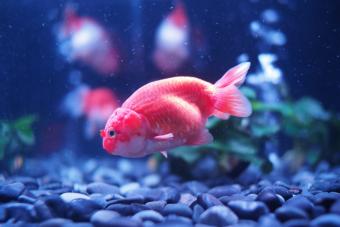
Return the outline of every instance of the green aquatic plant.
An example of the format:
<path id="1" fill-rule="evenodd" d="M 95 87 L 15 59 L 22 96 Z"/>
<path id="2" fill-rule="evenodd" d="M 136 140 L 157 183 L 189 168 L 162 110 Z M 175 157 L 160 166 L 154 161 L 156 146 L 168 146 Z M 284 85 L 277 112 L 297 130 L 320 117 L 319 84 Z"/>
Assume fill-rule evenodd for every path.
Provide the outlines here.
<path id="1" fill-rule="evenodd" d="M 22 156 L 28 149 L 28 147 L 34 145 L 35 141 L 35 137 L 33 129 L 33 124 L 38 118 L 34 115 L 27 115 L 13 121 L 5 120 L 0 120 L 0 162 L 2 163 L 1 167 L 5 169 L 9 168 L 13 168 L 15 164 L 19 165 L 22 161 Z"/>
<path id="2" fill-rule="evenodd" d="M 253 109 L 253 113 L 249 118 L 241 119 L 232 117 L 226 121 L 218 119 L 214 117 L 208 119 L 207 127 L 214 137 L 214 142 L 206 145 L 191 147 L 185 146 L 174 149 L 169 153 L 170 162 L 172 157 L 183 160 L 191 166 L 206 155 L 212 155 L 219 164 L 219 168 L 226 171 L 230 170 L 230 165 L 237 160 L 244 161 L 258 165 L 263 171 L 268 172 L 272 170 L 272 164 L 267 156 L 262 152 L 265 145 L 269 140 L 279 144 L 279 147 L 284 147 L 276 137 L 284 138 L 292 144 L 283 154 L 283 158 L 291 167 L 291 169 L 296 170 L 304 163 L 315 165 L 321 160 L 325 159 L 335 163 L 340 160 L 336 155 L 340 148 L 340 120 L 337 116 L 326 111 L 319 102 L 311 98 L 305 97 L 296 101 L 282 101 L 274 103 L 267 103 L 262 101 L 258 101 L 255 91 L 248 87 L 246 87 L 241 90 L 250 99 Z M 155 156 L 156 160 L 162 160 L 161 156 Z M 275 116 L 275 118 L 268 117 L 268 115 Z"/>

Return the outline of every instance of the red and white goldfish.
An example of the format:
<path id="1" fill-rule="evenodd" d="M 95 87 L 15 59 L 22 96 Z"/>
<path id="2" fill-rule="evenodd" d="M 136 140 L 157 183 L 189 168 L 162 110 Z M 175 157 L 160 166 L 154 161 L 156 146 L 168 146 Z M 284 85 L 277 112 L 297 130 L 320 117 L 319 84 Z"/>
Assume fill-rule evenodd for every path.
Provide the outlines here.
<path id="1" fill-rule="evenodd" d="M 98 130 L 104 126 L 107 119 L 118 106 L 118 102 L 116 96 L 110 89 L 103 87 L 91 89 L 84 85 L 82 85 L 67 95 L 64 101 L 64 108 L 71 116 L 76 117 L 85 116 L 86 120 L 85 129 L 85 134 L 87 138 L 92 138 Z"/>
<path id="2" fill-rule="evenodd" d="M 213 137 L 205 127 L 206 122 L 208 117 L 213 115 L 219 118 L 227 119 L 230 115 L 240 117 L 248 117 L 252 112 L 250 103 L 244 95 L 236 88 L 244 82 L 246 74 L 251 64 L 247 62 L 238 65 L 226 72 L 223 77 L 214 84 L 205 81 L 198 78 L 181 76 L 160 80 L 144 85 L 131 95 L 121 106 L 114 111 L 108 120 L 105 127 L 100 133 L 103 140 L 103 147 L 109 154 L 127 157 L 141 157 L 156 152 L 160 152 L 166 156 L 166 151 L 177 146 L 188 145 L 200 145 L 209 143 L 213 141 Z"/>
<path id="3" fill-rule="evenodd" d="M 69 62 L 79 61 L 90 66 L 97 72 L 104 75 L 111 75 L 117 71 L 119 67 L 118 63 L 119 59 L 118 51 L 113 47 L 111 38 L 104 28 L 92 18 L 86 17 L 81 17 L 77 15 L 73 7 L 69 6 L 65 10 L 65 18 L 58 30 L 57 37 L 59 44 L 59 50 L 62 55 L 64 55 Z"/>
<path id="4" fill-rule="evenodd" d="M 179 2 L 175 7 L 175 8 L 162 22 L 159 26 L 156 33 L 156 37 L 155 50 L 153 55 L 153 59 L 156 66 L 162 71 L 167 73 L 171 73 L 179 69 L 188 59 L 190 54 L 189 47 L 190 31 L 188 19 L 185 10 L 183 3 Z"/>

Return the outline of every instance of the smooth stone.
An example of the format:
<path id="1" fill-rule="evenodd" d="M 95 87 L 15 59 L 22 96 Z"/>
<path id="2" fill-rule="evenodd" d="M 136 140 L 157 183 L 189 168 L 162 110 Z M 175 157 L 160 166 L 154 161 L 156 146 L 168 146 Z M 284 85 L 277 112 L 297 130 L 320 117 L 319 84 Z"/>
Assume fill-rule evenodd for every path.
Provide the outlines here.
<path id="1" fill-rule="evenodd" d="M 140 188 L 130 191 L 124 195 L 126 196 L 121 199 L 127 198 L 140 197 L 146 198 L 144 199 L 147 201 L 151 201 L 158 200 L 158 199 L 161 195 L 161 190 L 159 189 L 152 189 L 145 187 L 140 187 Z"/>
<path id="2" fill-rule="evenodd" d="M 310 226 L 313 227 L 339 227 L 340 225 L 340 215 L 334 214 L 325 214 L 311 221 Z"/>
<path id="3" fill-rule="evenodd" d="M 227 205 L 230 201 L 241 200 L 249 201 L 253 201 L 252 199 L 241 194 L 233 194 L 235 195 L 228 196 L 224 196 L 219 198 L 220 201 L 225 205 Z"/>
<path id="4" fill-rule="evenodd" d="M 105 195 L 110 194 L 114 194 L 119 193 L 120 190 L 119 189 L 117 186 L 112 185 L 101 182 L 93 182 L 95 183 L 90 183 L 87 187 L 86 191 L 90 194 L 97 193 Z"/>
<path id="5" fill-rule="evenodd" d="M 61 200 L 62 199 L 66 202 L 70 202 L 77 199 L 90 200 L 90 197 L 86 195 L 79 193 L 71 192 L 67 192 L 60 195 Z"/>
<path id="6" fill-rule="evenodd" d="M 36 198 L 30 196 L 24 195 L 20 195 L 17 200 L 20 202 L 25 203 L 34 204 L 36 202 Z"/>
<path id="7" fill-rule="evenodd" d="M 238 180 L 241 185 L 245 185 L 245 186 L 253 184 L 255 184 L 259 181 L 260 181 L 262 174 L 261 170 L 256 166 L 254 165 L 249 165 L 246 170 L 241 173 L 238 177 Z"/>
<path id="8" fill-rule="evenodd" d="M 94 212 L 101 209 L 102 207 L 93 201 L 92 200 L 84 199 L 75 199 L 70 202 L 70 206 L 69 217 L 74 220 L 79 222 L 80 221 L 88 221 L 91 219 L 90 218 Z"/>
<path id="9" fill-rule="evenodd" d="M 40 227 L 64 227 L 66 224 L 71 223 L 72 223 L 72 221 L 67 219 L 61 218 L 54 218 L 50 219 L 40 223 L 39 226 Z"/>
<path id="10" fill-rule="evenodd" d="M 125 197 L 119 194 L 107 194 L 109 195 L 105 195 L 104 198 L 106 201 L 111 201 L 119 199 L 121 199 L 125 198 Z"/>
<path id="11" fill-rule="evenodd" d="M 62 227 L 92 227 L 94 226 L 90 223 L 86 222 L 72 222 L 68 223 L 64 223 L 66 224 Z"/>
<path id="12" fill-rule="evenodd" d="M 98 204 L 102 207 L 106 207 L 108 203 L 103 194 L 99 194 L 95 193 L 90 195 L 90 199 Z"/>
<path id="13" fill-rule="evenodd" d="M 123 175 L 120 172 L 107 167 L 99 167 L 94 173 L 92 176 L 92 180 L 96 182 L 106 182 L 111 184 L 120 185 L 121 185 L 126 182 Z"/>
<path id="14" fill-rule="evenodd" d="M 310 224 L 309 220 L 297 219 L 293 220 L 289 220 L 286 222 L 285 222 L 283 226 L 286 227 L 309 227 L 310 225 Z"/>
<path id="15" fill-rule="evenodd" d="M 192 220 L 191 219 L 186 217 L 173 215 L 170 215 L 166 217 L 164 221 L 168 223 L 172 223 L 174 225 L 172 226 L 177 226 L 177 224 L 185 224 L 190 225 L 192 224 Z"/>
<path id="16" fill-rule="evenodd" d="M 258 226 L 257 222 L 250 220 L 239 220 L 239 222 L 235 224 L 227 226 L 230 227 L 256 227 Z"/>
<path id="17" fill-rule="evenodd" d="M 40 190 L 30 190 L 30 192 L 33 196 L 37 198 L 40 197 L 48 196 L 52 194 L 51 191 L 47 190 L 42 190 L 38 189 Z"/>
<path id="18" fill-rule="evenodd" d="M 340 215 L 340 200 L 339 200 L 333 204 L 330 210 L 330 212 L 336 214 Z"/>
<path id="19" fill-rule="evenodd" d="M 281 225 L 281 223 L 276 219 L 275 214 L 274 216 L 271 212 L 271 214 L 267 214 L 263 216 L 260 217 L 258 222 L 258 226 L 265 227 L 280 227 Z"/>
<path id="20" fill-rule="evenodd" d="M 180 197 L 179 203 L 186 204 L 184 205 L 191 206 L 197 199 L 196 197 L 189 193 L 182 193 L 180 196 Z"/>
<path id="21" fill-rule="evenodd" d="M 192 212 L 191 208 L 186 205 L 182 204 L 167 204 L 162 211 L 163 215 L 169 215 L 173 214 L 181 216 L 183 216 L 191 218 L 192 216 Z"/>
<path id="22" fill-rule="evenodd" d="M 284 201 L 281 200 L 277 195 L 277 194 L 270 190 L 263 190 L 257 195 L 256 200 L 265 203 L 270 210 L 270 211 L 274 211 L 277 208 L 283 205 Z"/>
<path id="23" fill-rule="evenodd" d="M 67 216 L 67 212 L 69 209 L 69 204 L 67 203 L 57 195 L 51 195 L 44 198 L 43 199 L 45 203 L 49 208 L 53 215 L 56 216 L 66 218 Z"/>
<path id="24" fill-rule="evenodd" d="M 271 185 L 273 186 L 268 186 L 263 189 L 262 191 L 271 191 L 275 192 L 275 193 L 280 195 L 286 200 L 290 199 L 293 195 L 293 193 L 288 189 L 290 188 L 285 187 L 282 185 Z"/>
<path id="25" fill-rule="evenodd" d="M 145 210 L 149 210 L 149 209 L 146 205 L 138 204 L 111 204 L 113 205 L 109 205 L 106 209 L 115 211 L 119 213 L 124 216 L 133 215 L 141 211 Z"/>
<path id="26" fill-rule="evenodd" d="M 180 197 L 179 191 L 174 188 L 170 187 L 165 187 L 163 188 L 157 189 L 160 193 L 157 200 L 162 200 L 167 202 L 168 203 L 177 203 L 179 201 Z"/>
<path id="27" fill-rule="evenodd" d="M 116 218 L 120 216 L 120 214 L 114 211 L 110 210 L 100 210 L 93 213 L 93 214 L 90 219 L 90 221 L 94 226 L 103 227 L 107 227 L 112 226 L 112 222 L 114 222 Z"/>
<path id="28" fill-rule="evenodd" d="M 161 212 L 166 205 L 167 204 L 166 202 L 161 200 L 162 201 L 154 201 L 148 202 L 145 204 L 149 209 L 154 210 L 158 212 Z"/>
<path id="29" fill-rule="evenodd" d="M 63 187 L 62 182 L 58 182 L 60 181 L 56 182 L 53 182 L 44 184 L 40 186 L 40 189 L 49 190 L 54 190 L 59 189 Z"/>
<path id="30" fill-rule="evenodd" d="M 136 227 L 140 227 L 142 226 L 142 222 L 141 221 L 137 219 L 133 219 L 129 217 L 118 217 L 111 220 L 110 221 L 110 225 L 106 227 Z"/>
<path id="31" fill-rule="evenodd" d="M 6 211 L 4 207 L 5 206 L 0 205 L 0 222 L 1 222 L 5 221 L 6 217 Z"/>
<path id="32" fill-rule="evenodd" d="M 340 195 L 339 193 L 331 192 L 330 193 L 326 192 L 322 192 L 317 194 L 313 197 L 314 204 L 323 206 L 324 207 L 328 210 L 333 204 L 336 201 L 340 199 Z"/>
<path id="33" fill-rule="evenodd" d="M 214 206 L 209 208 L 201 214 L 200 218 L 199 219 L 199 223 L 216 226 L 223 226 L 235 224 L 238 222 L 238 218 L 234 212 L 230 209 L 228 207 L 222 206 L 218 205 L 220 206 Z"/>
<path id="34" fill-rule="evenodd" d="M 141 187 L 139 183 L 135 182 L 130 182 L 132 183 L 128 183 L 120 187 L 120 193 L 124 195 L 128 193 L 129 192 L 133 191 L 140 188 Z"/>
<path id="35" fill-rule="evenodd" d="M 197 199 L 198 204 L 202 206 L 202 207 L 206 209 L 210 207 L 221 205 L 223 205 L 223 203 L 218 199 L 214 196 L 210 194 L 204 193 L 200 195 L 199 195 Z"/>
<path id="36" fill-rule="evenodd" d="M 310 190 L 313 191 L 333 192 L 337 192 L 340 193 L 340 179 L 338 179 L 339 177 L 335 175 L 336 176 L 330 176 L 330 179 L 319 179 L 316 181 L 315 181 Z"/>
<path id="37" fill-rule="evenodd" d="M 30 222 L 34 220 L 36 216 L 36 213 L 34 209 L 33 205 L 29 204 L 19 203 L 8 203 L 5 205 L 6 213 L 6 218 L 11 219 L 13 219 L 17 221 L 21 221 Z"/>
<path id="38" fill-rule="evenodd" d="M 326 209 L 322 206 L 317 205 L 315 206 L 314 206 L 312 215 L 310 215 L 314 218 L 315 218 L 322 215 L 326 213 Z"/>
<path id="39" fill-rule="evenodd" d="M 34 189 L 38 189 L 39 186 L 37 180 L 33 178 L 24 176 L 17 176 L 19 177 L 14 177 L 13 180 L 15 182 L 20 182 L 24 184 L 26 188 L 26 189 L 30 190 Z"/>
<path id="40" fill-rule="evenodd" d="M 223 186 L 219 186 L 215 187 L 208 191 L 208 193 L 218 198 L 224 196 L 230 196 L 241 192 L 241 186 L 239 185 L 225 185 Z"/>
<path id="41" fill-rule="evenodd" d="M 135 214 L 132 218 L 136 219 L 140 219 L 142 221 L 151 221 L 156 223 L 160 223 L 160 222 L 164 221 L 164 217 L 159 213 L 153 210 L 143 210 L 145 211 L 141 211 Z"/>
<path id="42" fill-rule="evenodd" d="M 192 214 L 193 221 L 197 223 L 198 222 L 201 215 L 204 211 L 204 208 L 198 204 L 196 204 L 193 208 L 193 216 Z"/>
<path id="43" fill-rule="evenodd" d="M 61 194 L 69 192 L 72 192 L 73 191 L 73 187 L 69 186 L 63 186 L 62 188 L 54 189 L 55 190 L 51 190 L 49 191 L 53 194 Z"/>
<path id="44" fill-rule="evenodd" d="M 136 196 L 132 196 L 129 198 L 125 198 L 114 200 L 108 202 L 108 205 L 117 204 L 129 204 L 136 203 L 143 204 L 145 202 L 145 198 L 143 196 L 139 195 L 134 195 Z"/>
<path id="45" fill-rule="evenodd" d="M 24 184 L 20 182 L 15 182 L 17 183 L 12 183 L 0 186 L 0 202 L 9 202 L 9 201 L 17 199 L 23 192 L 25 190 L 25 186 Z"/>
<path id="46" fill-rule="evenodd" d="M 180 195 L 178 191 L 174 188 L 170 187 L 164 187 L 160 188 L 156 188 L 154 189 L 146 188 L 139 188 L 135 190 L 133 190 L 125 194 L 128 197 L 142 196 L 144 197 L 146 201 L 154 201 L 163 200 L 169 203 L 176 203 L 180 199 Z"/>
<path id="47" fill-rule="evenodd" d="M 312 214 L 314 205 L 310 200 L 305 197 L 301 195 L 297 195 L 286 201 L 285 206 L 289 206 L 299 208 L 303 210 L 309 214 Z"/>
<path id="48" fill-rule="evenodd" d="M 307 213 L 303 210 L 296 207 L 288 206 L 287 207 L 286 205 L 279 208 L 275 211 L 276 217 L 282 222 L 284 222 L 293 219 L 308 219 L 308 217 Z"/>
<path id="49" fill-rule="evenodd" d="M 42 221 L 53 218 L 54 216 L 47 205 L 46 205 L 44 201 L 40 200 L 39 200 L 34 203 L 34 207 L 37 215 L 37 219 L 38 217 L 39 221 Z"/>
<path id="50" fill-rule="evenodd" d="M 145 176 L 141 181 L 142 185 L 149 187 L 154 187 L 158 186 L 161 180 L 160 176 L 157 174 L 152 174 Z"/>
<path id="51" fill-rule="evenodd" d="M 190 181 L 183 184 L 181 190 L 184 192 L 188 192 L 194 195 L 194 196 L 198 196 L 200 194 L 207 192 L 209 189 L 206 185 L 200 182 L 196 181 Z"/>
<path id="52" fill-rule="evenodd" d="M 236 201 L 231 201 L 228 203 L 228 207 L 229 207 L 237 214 L 239 218 L 244 219 L 249 219 L 256 220 L 261 216 L 269 212 L 268 208 L 267 207 L 263 202 L 256 201 L 252 201 L 234 200 Z"/>

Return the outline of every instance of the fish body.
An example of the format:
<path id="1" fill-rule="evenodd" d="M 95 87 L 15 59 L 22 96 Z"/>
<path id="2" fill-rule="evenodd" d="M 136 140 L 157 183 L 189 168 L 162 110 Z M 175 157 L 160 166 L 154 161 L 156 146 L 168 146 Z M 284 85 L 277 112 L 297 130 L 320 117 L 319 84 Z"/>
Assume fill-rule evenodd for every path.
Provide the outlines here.
<path id="1" fill-rule="evenodd" d="M 205 126 L 208 117 L 213 115 L 221 118 L 226 119 L 231 115 L 242 117 L 246 117 L 250 115 L 251 111 L 251 107 L 249 102 L 237 88 L 243 82 L 250 65 L 249 63 L 243 63 L 231 69 L 218 81 L 214 84 L 205 81 L 194 77 L 174 77 L 149 83 L 140 88 L 129 97 L 111 116 L 107 122 L 104 130 L 100 131 L 103 138 L 103 148 L 111 154 L 129 157 L 141 157 L 156 152 L 162 152 L 164 155 L 167 150 L 178 146 L 187 145 L 197 145 L 206 144 L 212 142 L 213 138 Z"/>

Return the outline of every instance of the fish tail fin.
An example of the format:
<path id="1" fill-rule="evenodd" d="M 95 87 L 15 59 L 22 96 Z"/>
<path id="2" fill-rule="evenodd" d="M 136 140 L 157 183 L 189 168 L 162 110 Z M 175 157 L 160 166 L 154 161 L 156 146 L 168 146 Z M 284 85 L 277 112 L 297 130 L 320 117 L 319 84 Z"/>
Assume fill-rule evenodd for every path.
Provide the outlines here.
<path id="1" fill-rule="evenodd" d="M 250 62 L 246 62 L 238 65 L 232 68 L 225 73 L 221 79 L 220 79 L 214 84 L 215 88 L 214 96 L 215 102 L 215 110 L 213 114 L 214 115 L 219 118 L 226 119 L 230 116 L 229 115 L 240 117 L 247 117 L 251 114 L 252 110 L 251 105 L 248 99 L 239 91 L 238 87 L 244 82 L 245 78 L 250 66 Z"/>

